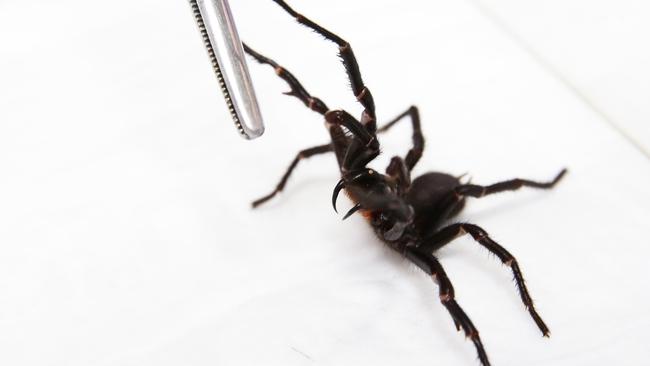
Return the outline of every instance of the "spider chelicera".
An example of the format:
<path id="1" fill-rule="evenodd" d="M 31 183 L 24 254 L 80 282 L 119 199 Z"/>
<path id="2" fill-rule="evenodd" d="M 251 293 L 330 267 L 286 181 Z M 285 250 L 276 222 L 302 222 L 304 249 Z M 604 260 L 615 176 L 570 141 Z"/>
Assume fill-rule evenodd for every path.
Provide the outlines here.
<path id="1" fill-rule="evenodd" d="M 292 73 L 244 44 L 245 51 L 259 62 L 273 67 L 277 75 L 289 84 L 291 90 L 285 94 L 296 97 L 310 109 L 324 116 L 331 139 L 329 143 L 303 150 L 298 153 L 273 192 L 253 202 L 253 208 L 261 205 L 283 190 L 288 179 L 300 160 L 319 154 L 334 152 L 340 169 L 341 179 L 333 190 L 332 203 L 336 211 L 336 198 L 343 189 L 355 204 L 344 217 L 360 212 L 368 221 L 379 238 L 433 278 L 439 288 L 440 301 L 450 314 L 458 331 L 462 330 L 473 343 L 483 366 L 490 364 L 476 327 L 456 301 L 453 287 L 442 265 L 433 253 L 460 236 L 467 234 L 497 257 L 512 270 L 522 302 L 544 336 L 549 336 L 549 329 L 537 312 L 527 289 L 519 266 L 514 256 L 488 236 L 487 232 L 478 226 L 470 223 L 446 223 L 463 209 L 466 197 L 480 198 L 491 194 L 528 187 L 550 189 L 567 173 L 565 168 L 551 181 L 542 183 L 523 179 L 513 179 L 486 186 L 461 183 L 460 178 L 445 173 L 429 172 L 412 180 L 410 174 L 422 155 L 424 144 L 418 109 L 414 106 L 381 127 L 377 128 L 375 106 L 371 92 L 363 82 L 355 56 L 348 42 L 294 10 L 282 0 L 273 0 L 296 20 L 337 45 L 355 97 L 364 109 L 359 120 L 343 110 L 330 110 L 322 100 L 309 94 Z M 412 139 L 413 145 L 404 158 L 397 156 L 392 158 L 384 175 L 366 166 L 379 155 L 380 149 L 376 134 L 384 132 L 406 117 L 410 119 L 413 131 Z"/>

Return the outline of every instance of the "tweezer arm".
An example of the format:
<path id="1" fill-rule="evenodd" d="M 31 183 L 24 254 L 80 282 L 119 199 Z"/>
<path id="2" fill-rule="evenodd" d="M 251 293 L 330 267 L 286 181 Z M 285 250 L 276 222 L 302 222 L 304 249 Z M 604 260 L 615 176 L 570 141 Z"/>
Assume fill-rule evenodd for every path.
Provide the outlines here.
<path id="1" fill-rule="evenodd" d="M 242 47 L 227 0 L 189 0 L 207 51 L 222 91 L 225 101 L 237 128 L 244 138 L 251 139 L 258 137 L 264 132 L 264 126 Z"/>

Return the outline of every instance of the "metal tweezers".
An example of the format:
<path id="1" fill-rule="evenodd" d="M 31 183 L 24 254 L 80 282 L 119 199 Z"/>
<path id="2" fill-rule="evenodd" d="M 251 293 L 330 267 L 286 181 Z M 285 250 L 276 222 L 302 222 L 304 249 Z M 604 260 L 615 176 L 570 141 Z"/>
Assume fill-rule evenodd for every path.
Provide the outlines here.
<path id="1" fill-rule="evenodd" d="M 238 130 L 244 138 L 253 139 L 260 136 L 264 131 L 264 126 L 245 58 L 241 42 L 239 38 L 232 14 L 227 0 L 189 0 L 201 34 L 228 108 Z"/>

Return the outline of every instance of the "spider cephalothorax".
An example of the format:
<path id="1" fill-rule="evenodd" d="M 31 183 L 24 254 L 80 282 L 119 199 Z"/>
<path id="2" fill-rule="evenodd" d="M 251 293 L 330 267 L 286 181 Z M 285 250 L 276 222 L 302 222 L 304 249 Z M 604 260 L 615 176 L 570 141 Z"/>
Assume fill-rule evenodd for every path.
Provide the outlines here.
<path id="1" fill-rule="evenodd" d="M 364 109 L 358 120 L 344 110 L 330 110 L 321 99 L 311 96 L 291 73 L 273 61 L 244 45 L 245 51 L 261 63 L 271 65 L 280 77 L 287 82 L 291 89 L 287 94 L 296 97 L 306 106 L 324 117 L 331 142 L 300 151 L 272 193 L 253 202 L 254 208 L 267 201 L 283 190 L 288 179 L 300 160 L 319 154 L 334 152 L 338 162 L 341 178 L 334 189 L 332 201 L 335 211 L 338 195 L 343 189 L 355 205 L 345 214 L 344 219 L 357 212 L 365 216 L 379 238 L 433 278 L 438 286 L 440 301 L 450 314 L 457 329 L 462 330 L 473 342 L 483 366 L 490 365 L 476 327 L 455 300 L 454 288 L 434 252 L 460 236 L 468 234 L 479 244 L 497 256 L 513 273 L 523 304 L 544 336 L 549 336 L 549 330 L 535 309 L 516 259 L 507 250 L 490 238 L 486 231 L 474 224 L 449 222 L 464 208 L 467 197 L 479 198 L 492 194 L 524 187 L 551 189 L 564 175 L 567 170 L 562 170 L 552 181 L 543 183 L 522 179 L 513 179 L 486 186 L 461 183 L 460 178 L 444 173 L 430 172 L 411 180 L 411 172 L 421 157 L 424 147 L 424 138 L 421 131 L 419 111 L 414 105 L 382 127 L 377 128 L 374 100 L 370 91 L 363 82 L 355 56 L 349 43 L 295 11 L 282 0 L 273 0 L 299 22 L 337 44 L 355 97 Z M 379 155 L 378 134 L 388 131 L 392 126 L 406 117 L 410 119 L 413 130 L 411 148 L 404 158 L 398 156 L 392 157 L 384 175 L 366 166 Z"/>

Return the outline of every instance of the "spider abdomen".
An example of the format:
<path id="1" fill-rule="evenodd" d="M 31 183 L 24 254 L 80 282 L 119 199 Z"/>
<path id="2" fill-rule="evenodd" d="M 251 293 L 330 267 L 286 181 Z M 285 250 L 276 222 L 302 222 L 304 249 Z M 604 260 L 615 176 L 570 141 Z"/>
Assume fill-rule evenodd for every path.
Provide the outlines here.
<path id="1" fill-rule="evenodd" d="M 452 190 L 461 184 L 458 178 L 448 174 L 436 172 L 430 172 L 415 178 L 406 194 L 406 200 L 413 208 L 415 212 L 414 226 L 421 235 L 425 235 L 436 230 L 444 220 L 457 214 L 464 207 L 464 199 L 459 200 L 458 203 L 452 206 L 452 210 L 449 210 L 449 199 L 456 198 Z"/>

